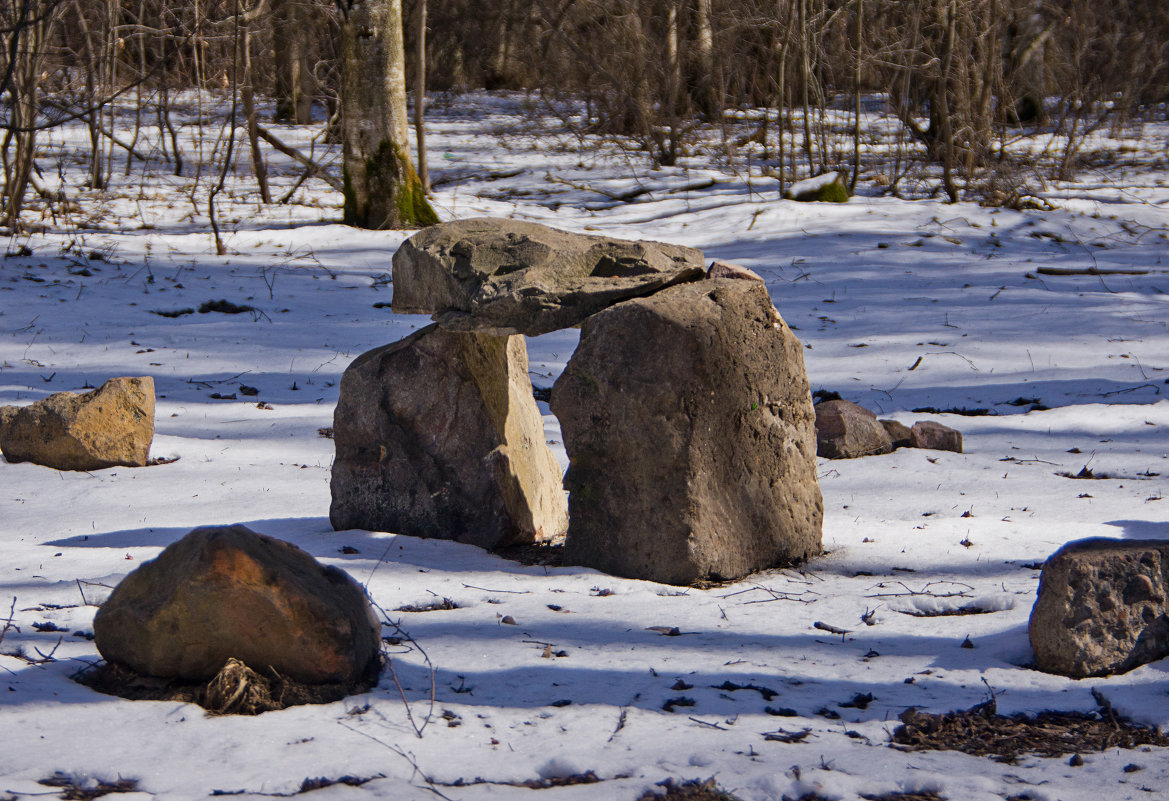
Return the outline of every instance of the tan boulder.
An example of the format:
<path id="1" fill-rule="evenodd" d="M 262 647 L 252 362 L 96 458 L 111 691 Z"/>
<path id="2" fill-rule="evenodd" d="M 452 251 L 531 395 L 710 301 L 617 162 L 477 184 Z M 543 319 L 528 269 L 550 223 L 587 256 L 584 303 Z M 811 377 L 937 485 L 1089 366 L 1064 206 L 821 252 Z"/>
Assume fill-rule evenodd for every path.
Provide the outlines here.
<path id="1" fill-rule="evenodd" d="M 821 552 L 822 500 L 818 484 L 811 397 L 800 344 L 775 309 L 763 282 L 717 279 L 675 287 L 604 310 L 583 323 L 579 347 L 553 388 L 551 406 L 559 419 L 571 464 L 565 482 L 569 492 L 570 521 L 565 560 L 619 575 L 681 585 L 708 578 L 733 579 L 761 569 L 802 560 Z"/>
<path id="2" fill-rule="evenodd" d="M 1029 636 L 1038 669 L 1076 678 L 1123 673 L 1169 655 L 1169 542 L 1158 540 L 1124 541 L 1098 538 L 1076 541 L 1063 546 L 1045 562 L 1041 573 L 1037 599 L 1030 616 Z"/>
<path id="3" fill-rule="evenodd" d="M 380 624 L 362 587 L 343 571 L 322 565 L 296 546 L 237 526 L 196 529 L 127 576 L 99 609 L 94 620 L 95 645 L 106 660 L 145 675 L 204 682 L 216 675 L 229 659 L 236 659 L 263 675 L 277 674 L 310 684 L 357 682 L 376 674 L 380 666 Z"/>
<path id="4" fill-rule="evenodd" d="M 8 462 L 30 462 L 62 470 L 88 471 L 116 466 L 145 466 L 154 432 L 155 395 L 153 378 L 146 376 L 112 378 L 96 390 L 83 394 L 60 392 L 25 407 L 3 407 L 0 411 L 0 449 Z"/>
<path id="5" fill-rule="evenodd" d="M 433 324 L 402 340 L 363 354 L 344 373 L 334 419 L 335 459 L 332 474 L 330 520 L 335 529 L 357 528 L 456 540 L 487 548 L 548 540 L 562 533 L 567 525 L 567 507 L 558 463 L 545 441 L 542 417 L 534 401 L 524 337 L 449 332 Z"/>

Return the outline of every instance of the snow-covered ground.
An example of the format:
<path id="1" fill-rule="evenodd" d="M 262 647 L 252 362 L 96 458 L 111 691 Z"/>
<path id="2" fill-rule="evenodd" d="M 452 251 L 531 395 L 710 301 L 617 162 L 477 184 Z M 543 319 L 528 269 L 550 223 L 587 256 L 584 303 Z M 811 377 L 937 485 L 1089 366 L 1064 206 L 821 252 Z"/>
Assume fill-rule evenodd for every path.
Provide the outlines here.
<path id="1" fill-rule="evenodd" d="M 638 154 L 578 147 L 577 139 L 519 118 L 519 98 L 476 94 L 435 106 L 429 124 L 436 206 L 443 217 L 513 216 L 579 231 L 687 244 L 757 271 L 803 344 L 812 388 L 830 390 L 904 422 L 933 418 L 964 432 L 965 454 L 912 450 L 820 465 L 826 554 L 799 569 L 769 571 L 721 588 L 684 590 L 571 567 L 522 566 L 469 546 L 366 531 L 332 532 L 327 519 L 332 442 L 326 438 L 342 370 L 359 354 L 429 322 L 391 313 L 390 256 L 407 233 L 360 231 L 338 225 L 340 196 L 309 180 L 288 206 L 259 206 L 245 160 L 221 204 L 228 256 L 215 256 L 202 198 L 209 180 L 169 176 L 166 164 L 134 165 L 107 196 L 79 188 L 81 129 L 54 131 L 41 166 L 57 158 L 76 207 L 46 218 L 47 232 L 12 238 L 0 267 L 0 404 L 19 404 L 121 375 L 153 375 L 159 393 L 153 456 L 178 460 L 150 468 L 71 473 L 0 461 L 0 622 L 10 617 L 0 655 L 0 798 L 59 793 L 37 782 L 60 772 L 76 783 L 136 779 L 138 796 L 175 799 L 296 793 L 307 778 L 372 780 L 317 790 L 319 798 L 633 799 L 662 779 L 710 778 L 745 801 L 930 791 L 953 801 L 1169 798 L 1169 762 L 1163 749 L 1084 754 L 1084 766 L 1030 756 L 1012 765 L 951 752 L 904 753 L 888 745 L 902 711 L 950 712 L 996 696 L 999 712 L 1095 709 L 1094 688 L 1135 721 L 1169 728 L 1169 668 L 1164 661 L 1112 678 L 1072 681 L 1031 670 L 1027 626 L 1041 562 L 1065 541 L 1090 536 L 1169 539 L 1169 173 L 1140 165 L 1140 154 L 1164 154 L 1169 127 L 1149 125 L 1129 143 L 1135 164 L 1046 189 L 1050 210 L 1016 211 L 862 195 L 841 206 L 779 201 L 774 182 L 696 155 L 677 168 L 648 170 Z M 103 697 L 69 678 L 98 655 L 89 638 L 95 606 L 122 576 L 197 525 L 238 522 L 288 540 L 357 577 L 385 610 L 449 597 L 459 609 L 389 615 L 420 645 L 389 646 L 393 669 L 374 691 L 342 702 L 245 717 L 207 717 L 198 706 Z M 571 330 L 529 340 L 533 383 L 549 387 L 576 346 Z M 158 316 L 219 299 L 255 307 L 253 313 Z M 531 790 L 516 784 L 592 772 L 601 782 Z M 272 162 L 277 196 L 300 175 L 293 163 Z M 306 149 L 314 131 L 275 127 L 278 135 Z M 798 744 L 764 739 L 778 730 L 811 732 Z M 986 614 L 922 616 L 976 603 Z M 558 425 L 543 405 L 550 441 L 559 440 Z M 864 709 L 843 705 L 861 693 L 875 697 Z M 610 197 L 639 188 L 651 190 L 625 203 Z M 812 627 L 816 621 L 851 631 L 843 637 Z M 923 410 L 987 409 L 981 417 Z M 1086 465 L 1100 480 L 1069 480 Z"/>

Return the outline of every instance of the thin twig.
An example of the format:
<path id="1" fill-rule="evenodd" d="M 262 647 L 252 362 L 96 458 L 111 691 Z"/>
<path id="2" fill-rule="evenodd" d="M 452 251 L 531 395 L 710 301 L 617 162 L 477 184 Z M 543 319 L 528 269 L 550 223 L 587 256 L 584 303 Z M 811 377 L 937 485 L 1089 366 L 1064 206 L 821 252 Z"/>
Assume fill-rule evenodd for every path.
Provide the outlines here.
<path id="1" fill-rule="evenodd" d="M 14 617 L 15 605 L 18 597 L 14 596 L 11 602 L 9 616 L 5 621 L 2 629 L 0 629 L 0 643 L 2 643 L 9 630 L 13 629 L 18 633 L 20 633 L 20 628 L 14 624 Z"/>

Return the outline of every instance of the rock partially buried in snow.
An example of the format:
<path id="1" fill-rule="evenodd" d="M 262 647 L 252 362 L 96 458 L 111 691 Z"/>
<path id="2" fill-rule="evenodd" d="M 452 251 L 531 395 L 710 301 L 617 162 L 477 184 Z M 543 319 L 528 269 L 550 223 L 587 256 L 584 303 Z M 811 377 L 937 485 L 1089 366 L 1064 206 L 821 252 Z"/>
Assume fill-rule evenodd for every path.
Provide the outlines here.
<path id="1" fill-rule="evenodd" d="M 958 453 L 963 453 L 963 445 L 962 434 L 954 429 L 932 421 L 921 421 L 913 424 L 911 431 L 913 443 L 912 447 L 926 449 L 950 451 Z"/>
<path id="2" fill-rule="evenodd" d="M 590 315 L 623 300 L 648 295 L 671 285 L 701 279 L 706 275 L 702 253 L 696 249 L 661 243 L 628 241 L 566 232 L 534 223 L 503 219 L 481 218 L 450 222 L 426 228 L 403 243 L 393 257 L 394 294 L 392 303 L 394 312 L 431 314 L 445 329 L 488 333 L 536 335 L 577 325 Z"/>
<path id="3" fill-rule="evenodd" d="M 624 576 L 681 585 L 708 578 L 730 579 L 780 564 L 803 560 L 820 552 L 823 508 L 816 474 L 814 416 L 800 343 L 779 316 L 762 282 L 720 279 L 679 286 L 607 309 L 584 322 L 578 349 L 553 388 L 551 406 L 560 420 L 570 464 L 565 483 L 570 492 L 570 523 L 565 546 L 565 560 Z"/>
<path id="4" fill-rule="evenodd" d="M 357 528 L 455 540 L 487 548 L 548 540 L 565 531 L 568 515 L 559 465 L 545 442 L 542 417 L 532 395 L 524 337 L 448 332 L 433 324 L 402 340 L 363 354 L 344 372 L 334 419 L 335 459 L 332 474 L 330 520 L 335 529 Z"/>
<path id="5" fill-rule="evenodd" d="M 380 669 L 380 624 L 362 587 L 343 571 L 322 565 L 296 546 L 238 526 L 197 528 L 127 576 L 99 609 L 94 620 L 95 645 L 106 660 L 144 675 L 202 682 L 218 674 L 230 657 L 241 661 L 259 673 L 271 676 L 270 671 L 309 684 L 359 682 Z"/>
<path id="6" fill-rule="evenodd" d="M 1088 539 L 1068 543 L 1047 560 L 1042 568 L 1037 599 L 1030 617 L 1029 636 L 1038 669 L 1075 678 L 1120 674 L 1169 655 L 1169 542 L 1157 540 L 1131 541 Z"/>
<path id="7" fill-rule="evenodd" d="M 897 421 L 889 419 L 878 420 L 885 429 L 889 436 L 894 449 L 910 447 L 914 447 L 913 433 L 911 428 Z"/>
<path id="8" fill-rule="evenodd" d="M 833 171 L 818 176 L 793 183 L 783 193 L 784 199 L 806 202 L 846 202 L 851 195 L 840 171 Z"/>
<path id="9" fill-rule="evenodd" d="M 872 412 L 847 400 L 830 400 L 815 405 L 815 425 L 818 455 L 829 459 L 848 459 L 871 455 L 890 453 L 893 449 L 893 443 L 889 433 Z"/>
<path id="10" fill-rule="evenodd" d="M 153 378 L 147 377 L 113 377 L 96 390 L 83 394 L 60 392 L 25 407 L 0 407 L 0 447 L 6 460 L 12 463 L 29 462 L 61 470 L 87 471 L 118 466 L 146 466 L 154 431 L 155 394 Z"/>

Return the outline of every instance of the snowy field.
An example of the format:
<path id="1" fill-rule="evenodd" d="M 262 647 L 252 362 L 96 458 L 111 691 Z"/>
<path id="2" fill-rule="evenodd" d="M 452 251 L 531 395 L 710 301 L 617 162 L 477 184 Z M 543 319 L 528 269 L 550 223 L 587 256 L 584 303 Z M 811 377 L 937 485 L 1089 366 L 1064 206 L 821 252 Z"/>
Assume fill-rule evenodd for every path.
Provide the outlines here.
<path id="1" fill-rule="evenodd" d="M 391 313 L 390 257 L 406 233 L 358 231 L 338 224 L 340 195 L 310 179 L 286 206 L 259 206 L 246 160 L 220 200 L 227 256 L 215 256 L 203 199 L 211 178 L 174 177 L 145 140 L 137 148 L 154 159 L 123 174 L 121 150 L 110 194 L 82 189 L 82 128 L 56 130 L 44 140 L 45 182 L 62 179 L 75 205 L 44 217 L 45 232 L 13 237 L 0 267 L 0 404 L 20 404 L 122 375 L 153 375 L 159 396 L 152 456 L 176 462 L 77 474 L 0 461 L 0 624 L 8 618 L 0 652 L 0 799 L 55 797 L 49 777 L 84 786 L 126 780 L 124 798 L 199 799 L 223 793 L 247 798 L 298 793 L 307 779 L 350 780 L 312 792 L 317 798 L 633 800 L 660 781 L 711 778 L 744 801 L 930 793 L 950 801 L 1112 801 L 1169 797 L 1169 756 L 1162 748 L 1083 754 L 1083 765 L 1026 755 L 1013 765 L 953 752 L 904 752 L 889 745 L 898 716 L 909 707 L 940 714 L 996 698 L 1000 713 L 1095 710 L 1094 689 L 1134 721 L 1169 728 L 1169 665 L 1162 661 L 1113 678 L 1074 681 L 1031 670 L 1027 626 L 1042 561 L 1066 541 L 1090 536 L 1169 539 L 1169 175 L 1163 163 L 1169 126 L 1130 131 L 1124 162 L 1044 189 L 1045 210 L 1009 210 L 862 194 L 843 206 L 779 201 L 775 182 L 697 153 L 675 169 L 647 170 L 642 155 L 595 147 L 519 116 L 519 99 L 476 94 L 435 106 L 429 125 L 436 207 L 443 218 L 507 215 L 575 230 L 687 244 L 757 271 L 803 344 L 811 383 L 906 423 L 932 418 L 963 431 L 966 453 L 914 451 L 820 465 L 826 554 L 797 569 L 769 571 L 724 587 L 683 589 L 611 577 L 586 568 L 522 566 L 469 546 L 366 531 L 332 532 L 328 520 L 332 414 L 342 370 L 357 356 L 429 322 Z M 90 638 L 95 606 L 124 575 L 196 525 L 239 523 L 290 541 L 351 573 L 418 644 L 387 645 L 392 667 L 375 691 L 328 705 L 292 708 L 252 718 L 206 716 L 198 706 L 103 697 L 69 678 L 99 657 Z M 533 383 L 550 387 L 575 347 L 575 331 L 529 340 Z M 294 162 L 272 161 L 274 195 L 284 195 L 300 174 Z M 255 311 L 160 316 L 223 299 Z M 272 128 L 306 152 L 317 129 Z M 391 610 L 445 599 L 458 609 L 410 613 Z M 543 405 L 548 436 L 564 461 L 557 422 Z M 549 786 L 592 771 L 597 783 Z M 844 637 L 813 627 L 818 622 L 850 631 Z M 1087 467 L 1097 480 L 1063 478 Z M 629 203 L 610 196 L 647 188 Z M 338 159 L 318 141 L 315 158 Z"/>

